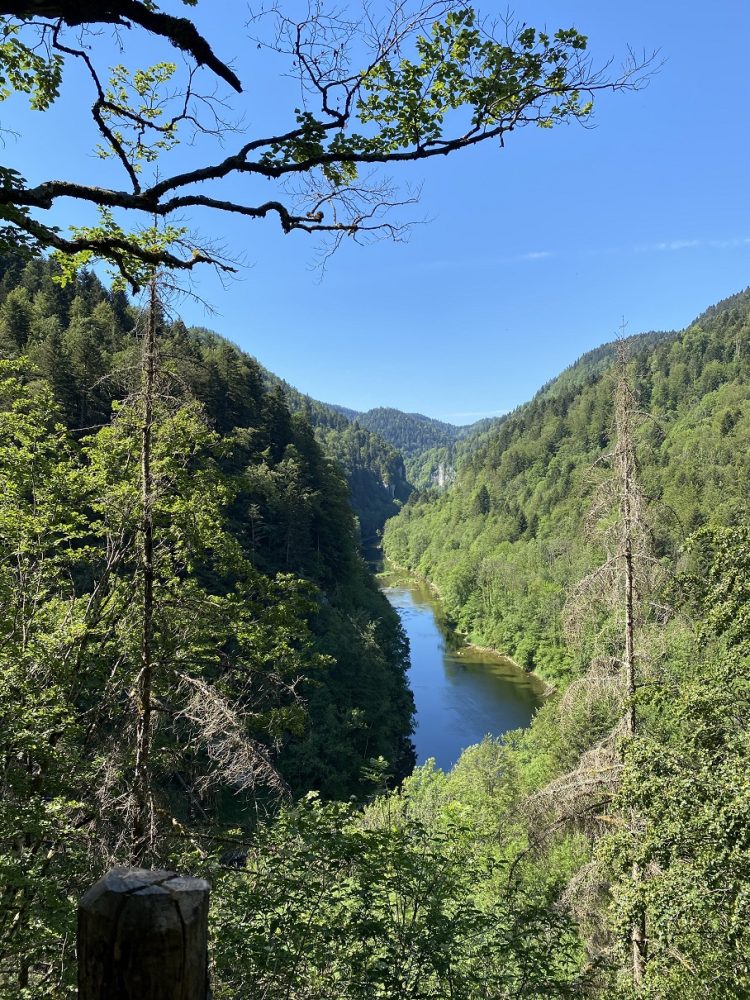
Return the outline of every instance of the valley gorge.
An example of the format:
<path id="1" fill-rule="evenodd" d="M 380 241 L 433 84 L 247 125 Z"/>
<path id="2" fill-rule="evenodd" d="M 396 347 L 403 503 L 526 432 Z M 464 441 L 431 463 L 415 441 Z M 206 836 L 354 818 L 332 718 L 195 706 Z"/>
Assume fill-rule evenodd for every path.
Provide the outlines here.
<path id="1" fill-rule="evenodd" d="M 269 996 L 320 997 L 325 970 L 335 969 L 341 996 L 358 997 L 363 975 L 387 998 L 427 988 L 430 998 L 453 995 L 438 955 L 451 954 L 467 984 L 499 996 L 556 996 L 630 997 L 624 948 L 637 898 L 651 943 L 644 974 L 655 997 L 723 996 L 735 996 L 745 978 L 743 813 L 748 699 L 746 660 L 747 443 L 750 438 L 750 295 L 745 291 L 711 308 L 681 333 L 647 334 L 591 351 L 512 413 L 462 428 L 385 408 L 361 414 L 307 398 L 216 333 L 158 317 L 152 448 L 154 723 L 149 765 L 151 836 L 144 860 L 196 872 L 212 881 L 211 962 L 216 997 L 241 996 L 246 981 L 264 983 Z M 62 289 L 48 260 L 5 257 L 0 268 L 0 307 L 5 645 L 2 684 L 18 710 L 4 730 L 3 859 L 13 904 L 0 921 L 1 988 L 15 989 L 19 952 L 30 970 L 54 969 L 68 952 L 75 897 L 104 865 L 126 852 L 132 766 L 128 688 L 138 673 L 139 593 L 138 391 L 127 372 L 137 370 L 144 313 L 86 271 Z M 638 676 L 632 693 L 622 687 L 623 617 L 615 413 L 618 385 L 631 386 L 633 471 L 644 535 L 631 545 L 636 595 L 631 617 Z M 388 564 L 376 578 L 363 555 L 381 538 Z M 399 971 L 406 955 L 416 958 L 417 979 Z M 635 712 L 638 728 L 624 736 L 624 711 Z M 65 884 L 53 900 L 41 888 Z"/>

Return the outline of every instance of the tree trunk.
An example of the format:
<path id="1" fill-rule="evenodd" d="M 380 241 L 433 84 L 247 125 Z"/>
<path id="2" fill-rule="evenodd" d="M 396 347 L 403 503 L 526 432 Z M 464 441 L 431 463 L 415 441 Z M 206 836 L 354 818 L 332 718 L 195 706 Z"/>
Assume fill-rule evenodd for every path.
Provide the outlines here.
<path id="1" fill-rule="evenodd" d="M 634 739 L 637 729 L 636 701 L 635 605 L 634 552 L 634 524 L 636 499 L 635 461 L 631 422 L 633 399 L 627 377 L 625 348 L 622 343 L 618 355 L 619 374 L 617 393 L 616 416 L 617 441 L 616 450 L 620 495 L 622 531 L 622 555 L 624 566 L 625 672 L 628 703 L 624 722 L 629 739 Z M 633 983 L 638 992 L 642 986 L 647 958 L 646 919 L 644 906 L 639 902 L 634 916 L 630 934 Z M 634 887 L 638 887 L 643 879 L 638 862 L 633 862 L 631 875 Z M 634 832 L 637 821 L 636 816 L 630 816 L 630 825 Z"/>
<path id="2" fill-rule="evenodd" d="M 636 730 L 635 694 L 636 690 L 636 662 L 634 640 L 635 627 L 634 538 L 634 505 L 635 475 L 631 420 L 631 401 L 625 366 L 624 355 L 620 360 L 621 370 L 619 379 L 616 420 L 617 430 L 617 460 L 620 495 L 620 511 L 622 528 L 621 547 L 624 569 L 625 667 L 628 704 L 625 722 L 628 735 L 634 737 Z"/>
<path id="3" fill-rule="evenodd" d="M 136 686 L 136 752 L 134 786 L 134 811 L 131 852 L 134 863 L 142 863 L 151 843 L 152 805 L 150 769 L 153 660 L 154 570 L 153 545 L 153 487 L 151 461 L 156 354 L 157 289 L 155 274 L 150 281 L 150 303 L 143 344 L 141 386 L 143 417 L 141 436 L 141 499 L 142 511 L 140 556 L 142 580 L 142 628 L 139 673 Z"/>

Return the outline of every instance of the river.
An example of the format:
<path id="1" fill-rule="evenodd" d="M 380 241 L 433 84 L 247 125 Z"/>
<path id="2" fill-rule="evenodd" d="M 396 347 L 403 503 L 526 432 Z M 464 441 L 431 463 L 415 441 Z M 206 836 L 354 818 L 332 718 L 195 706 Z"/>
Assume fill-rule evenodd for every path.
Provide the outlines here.
<path id="1" fill-rule="evenodd" d="M 441 622 L 440 603 L 428 587 L 408 575 L 386 572 L 379 575 L 380 588 L 399 615 L 410 644 L 411 664 L 409 678 L 416 705 L 416 728 L 413 736 L 419 765 L 434 756 L 438 766 L 447 771 L 454 765 L 463 749 L 480 741 L 487 734 L 497 736 L 516 728 L 527 726 L 543 699 L 543 687 L 539 680 L 523 671 L 507 658 L 462 644 Z"/>

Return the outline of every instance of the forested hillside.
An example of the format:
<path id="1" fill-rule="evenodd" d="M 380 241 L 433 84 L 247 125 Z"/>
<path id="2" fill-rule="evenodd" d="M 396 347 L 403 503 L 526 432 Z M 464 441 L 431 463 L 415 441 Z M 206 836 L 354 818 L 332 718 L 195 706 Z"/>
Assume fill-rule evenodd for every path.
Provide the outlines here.
<path id="1" fill-rule="evenodd" d="M 427 449 L 449 445 L 459 437 L 460 431 L 459 427 L 416 413 L 408 413 L 392 408 L 375 408 L 357 415 L 356 419 L 360 426 L 376 433 L 392 444 L 408 459 Z"/>
<path id="2" fill-rule="evenodd" d="M 405 459 L 406 474 L 410 484 L 421 489 L 435 488 L 440 490 L 453 481 L 455 471 L 463 456 L 471 452 L 491 427 L 497 423 L 497 418 L 486 418 L 469 425 L 457 426 L 415 413 L 408 413 L 392 408 L 375 408 L 355 416 L 357 424 L 375 433 L 396 447 Z"/>
<path id="3" fill-rule="evenodd" d="M 228 344 L 234 352 L 248 359 L 261 372 L 265 384 L 271 389 L 280 390 L 291 412 L 302 415 L 314 430 L 315 437 L 326 455 L 337 463 L 344 470 L 352 506 L 357 517 L 361 539 L 366 544 L 376 541 L 387 519 L 397 513 L 412 492 L 401 453 L 377 434 L 361 427 L 353 421 L 357 415 L 353 410 L 317 401 L 304 394 L 242 352 L 234 345 Z M 201 343 L 219 350 L 228 343 L 218 334 L 208 329 L 193 327 L 189 333 Z"/>
<path id="4" fill-rule="evenodd" d="M 459 428 L 460 433 L 456 440 L 450 444 L 417 452 L 406 462 L 407 472 L 410 482 L 417 490 L 442 492 L 455 481 L 457 471 L 467 457 L 479 448 L 493 430 L 506 417 L 482 419 L 471 425 Z"/>
<path id="5" fill-rule="evenodd" d="M 550 996 L 740 999 L 750 991 L 748 887 L 750 880 L 747 749 L 750 728 L 747 492 L 750 433 L 750 295 L 750 289 L 711 307 L 681 334 L 649 335 L 593 351 L 502 422 L 464 463 L 454 485 L 442 495 L 416 497 L 386 529 L 387 555 L 436 583 L 451 617 L 476 641 L 493 644 L 556 683 L 557 689 L 527 731 L 468 750 L 449 776 L 422 767 L 404 784 L 401 807 L 409 817 L 426 817 L 431 828 L 459 809 L 470 809 L 476 838 L 497 839 L 492 856 L 508 863 L 512 884 L 542 895 L 576 923 L 581 979 L 551 986 Z M 552 954 L 565 950 L 559 937 Z"/>
<path id="6" fill-rule="evenodd" d="M 373 372 L 398 364 L 465 411 L 501 385 L 503 360 L 537 362 L 551 303 L 557 335 L 574 337 L 579 315 L 602 318 L 624 294 L 645 307 L 660 289 L 660 315 L 681 315 L 694 294 L 746 281 L 748 241 L 738 223 L 747 157 L 743 4 L 720 4 L 677 23 L 672 5 L 571 5 L 564 25 L 538 30 L 515 14 L 445 3 L 211 5 L 194 0 L 15 0 L 0 10 L 0 99 L 6 143 L 0 192 L 0 1000 L 186 1000 L 446 1000 L 750 1000 L 750 289 L 715 305 L 681 333 L 649 333 L 591 351 L 512 414 L 463 428 L 388 408 L 363 414 L 307 399 L 219 335 L 181 322 L 175 288 L 213 297 L 200 271 L 212 267 L 227 316 L 253 315 L 305 365 L 330 374 L 346 356 L 347 400 L 369 396 Z M 289 242 L 309 243 L 321 268 L 344 243 L 405 242 L 417 199 L 438 225 L 397 259 L 383 249 L 356 264 L 348 252 L 324 293 L 303 280 Z M 431 581 L 444 600 L 434 630 L 411 587 L 389 589 L 407 633 L 365 564 L 361 550 L 387 520 L 384 547 L 391 560 Z M 415 762 L 412 678 L 419 699 L 419 747 L 433 747 L 429 721 L 464 752 L 450 772 Z M 546 678 L 533 719 L 522 670 L 442 629 L 444 614 L 472 640 L 497 647 Z M 595 103 L 607 115 L 597 143 L 561 124 L 591 124 Z M 502 156 L 502 175 L 474 157 L 480 145 Z M 223 281 L 255 258 L 252 284 Z M 446 373 L 459 336 L 469 364 Z M 476 720 L 495 734 L 471 747 Z M 696 123 L 710 123 L 710 142 L 695 143 Z M 107 289 L 88 267 L 105 268 L 116 283 Z M 514 151 L 519 130 L 538 135 Z"/>
<path id="7" fill-rule="evenodd" d="M 1 608 L 0 685 L 12 712 L 2 733 L 0 990 L 4 996 L 55 1000 L 71 993 L 75 902 L 95 875 L 122 857 L 206 875 L 212 880 L 211 951 L 213 993 L 234 1000 L 251 988 L 277 999 L 348 998 L 610 997 L 679 1000 L 746 997 L 750 985 L 747 733 L 750 729 L 746 491 L 750 434 L 750 291 L 719 304 L 680 335 L 656 335 L 593 353 L 477 439 L 448 490 L 419 495 L 386 527 L 387 554 L 437 582 L 452 618 L 475 638 L 501 646 L 558 684 L 529 729 L 468 749 L 450 775 L 428 764 L 413 771 L 404 636 L 363 566 L 343 475 L 322 452 L 303 410 L 291 414 L 282 385 L 270 388 L 258 364 L 215 335 L 189 331 L 153 299 L 145 313 L 86 273 L 60 288 L 48 262 L 4 260 L 0 286 Z M 144 727 L 142 685 L 147 670 L 153 727 Z"/>
<path id="8" fill-rule="evenodd" d="M 302 678 L 290 700 L 295 706 L 284 726 L 279 766 L 292 788 L 340 795 L 362 790 L 362 770 L 373 757 L 384 756 L 398 773 L 409 769 L 412 701 L 405 682 L 406 654 L 396 617 L 375 587 L 358 554 L 358 539 L 342 474 L 336 464 L 322 454 L 304 412 L 291 413 L 282 386 L 269 389 L 263 372 L 255 361 L 213 333 L 188 331 L 180 320 L 161 315 L 159 337 L 164 369 L 160 390 L 167 408 L 176 400 L 195 407 L 197 443 L 190 464 L 200 476 L 217 476 L 216 541 L 212 542 L 212 524 L 200 522 L 204 546 L 218 545 L 222 525 L 261 588 L 275 587 L 275 579 L 307 596 L 289 604 L 290 621 L 277 627 L 289 629 L 291 649 L 310 649 L 294 669 Z M 108 292 L 93 275 L 83 272 L 64 288 L 53 281 L 55 267 L 44 261 L 4 258 L 0 283 L 0 353 L 9 360 L 6 386 L 14 386 L 3 399 L 6 416 L 51 392 L 54 404 L 37 432 L 62 424 L 54 433 L 69 458 L 71 475 L 87 475 L 116 430 L 138 378 L 142 317 L 119 292 Z M 202 564 L 206 554 L 184 559 L 176 576 L 200 577 L 211 592 L 225 593 L 236 573 L 226 566 Z M 86 502 L 83 515 L 95 535 L 100 529 L 100 514 Z M 95 581 L 87 574 L 74 581 L 73 592 L 79 600 Z M 14 517 L 13 495 L 6 496 L 5 516 Z M 349 438 L 341 433 L 335 444 L 342 453 Z"/>
<path id="9" fill-rule="evenodd" d="M 482 446 L 466 458 L 455 485 L 441 498 L 418 498 L 388 525 L 385 542 L 388 557 L 430 579 L 437 587 L 454 622 L 476 641 L 504 650 L 528 669 L 539 669 L 550 680 L 570 675 L 573 665 L 563 632 L 563 613 L 570 590 L 601 558 L 601 545 L 587 528 L 586 518 L 601 471 L 601 460 L 611 448 L 613 421 L 613 344 L 584 357 L 488 434 Z M 708 311 L 680 336 L 654 334 L 628 341 L 636 393 L 643 415 L 636 433 L 645 491 L 652 501 L 652 529 L 656 554 L 676 558 L 686 536 L 702 525 L 732 523 L 745 501 L 750 421 L 748 378 L 750 371 L 750 293 L 744 292 Z"/>
<path id="10" fill-rule="evenodd" d="M 352 505 L 359 521 L 361 538 L 365 544 L 372 544 L 378 539 L 387 519 L 395 515 L 408 499 L 412 491 L 401 452 L 374 430 L 361 426 L 354 411 L 344 411 L 340 408 L 316 401 L 300 393 L 285 382 L 280 382 L 291 412 L 302 412 L 314 429 L 316 438 L 327 455 L 338 463 L 345 471 Z M 272 385 L 280 380 L 269 373 Z"/>

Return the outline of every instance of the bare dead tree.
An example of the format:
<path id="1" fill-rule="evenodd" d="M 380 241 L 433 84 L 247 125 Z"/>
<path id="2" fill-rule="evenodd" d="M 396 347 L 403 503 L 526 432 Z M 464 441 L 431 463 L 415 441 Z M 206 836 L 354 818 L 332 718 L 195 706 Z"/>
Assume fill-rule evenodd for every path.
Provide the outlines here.
<path id="1" fill-rule="evenodd" d="M 642 509 L 642 495 L 637 485 L 632 420 L 636 405 L 627 370 L 627 351 L 623 340 L 618 344 L 617 367 L 618 372 L 615 399 L 615 420 L 616 440 L 614 462 L 615 486 L 619 494 L 620 538 L 621 559 L 623 564 L 624 604 L 624 665 L 628 702 L 626 712 L 626 725 L 629 736 L 633 737 L 636 732 L 636 710 L 635 706 L 636 684 L 635 623 L 635 581 L 634 558 L 637 524 Z"/>
<path id="2" fill-rule="evenodd" d="M 151 462 L 156 364 L 156 331 L 158 300 L 156 275 L 152 275 L 149 293 L 149 307 L 142 352 L 141 401 L 143 416 L 141 432 L 141 513 L 140 556 L 142 579 L 142 631 L 140 657 L 140 670 L 136 682 L 136 749 L 134 783 L 134 812 L 132 838 L 132 858 L 137 867 L 142 863 L 150 843 L 153 825 L 151 821 L 152 805 L 150 767 L 153 661 L 154 581 L 154 543 L 153 486 Z"/>
<path id="3" fill-rule="evenodd" d="M 200 679 L 183 674 L 179 679 L 180 719 L 187 722 L 193 734 L 192 741 L 195 747 L 204 747 L 211 767 L 202 775 L 197 784 L 198 791 L 203 792 L 220 783 L 241 791 L 257 788 L 261 784 L 283 800 L 290 797 L 290 788 L 272 762 L 271 749 L 248 736 L 247 729 L 248 710 L 236 702 L 232 703 L 211 685 Z"/>
<path id="4" fill-rule="evenodd" d="M 620 523 L 624 592 L 624 665 L 627 695 L 625 725 L 628 738 L 632 741 L 636 737 L 638 720 L 636 711 L 637 667 L 635 644 L 635 580 L 634 557 L 642 499 L 636 476 L 635 448 L 632 421 L 637 408 L 627 366 L 627 351 L 623 338 L 618 345 L 615 409 L 616 442 L 615 451 L 615 479 L 620 496 Z M 647 959 L 647 934 L 645 905 L 638 899 L 630 931 L 633 984 L 638 993 L 642 989 Z M 633 884 L 637 891 L 642 881 L 640 866 L 634 859 L 631 872 Z M 631 829 L 634 833 L 639 821 L 633 814 L 630 818 Z"/>
<path id="5" fill-rule="evenodd" d="M 592 835 L 598 835 L 608 824 L 607 812 L 618 789 L 623 766 L 616 751 L 617 729 L 582 754 L 575 768 L 550 782 L 528 799 L 524 807 L 524 811 L 535 834 L 534 839 L 537 846 L 543 844 L 553 833 L 562 829 L 576 828 Z"/>
<path id="6" fill-rule="evenodd" d="M 639 412 L 628 364 L 627 342 L 620 336 L 614 369 L 613 404 L 614 444 L 611 452 L 597 463 L 598 471 L 609 465 L 610 471 L 597 486 L 587 521 L 588 531 L 597 534 L 605 550 L 604 560 L 571 591 L 564 613 L 569 637 L 576 642 L 593 613 L 621 623 L 614 633 L 606 631 L 598 635 L 604 646 L 592 660 L 587 675 L 572 683 L 561 700 L 561 716 L 583 705 L 608 706 L 609 714 L 618 720 L 610 731 L 582 756 L 574 769 L 544 787 L 527 804 L 533 827 L 544 835 L 562 826 L 582 828 L 595 839 L 614 825 L 626 825 L 634 838 L 639 834 L 639 819 L 634 813 L 623 817 L 612 810 L 619 789 L 627 745 L 638 733 L 637 695 L 640 679 L 639 633 L 645 625 L 660 577 L 660 567 L 652 552 L 647 513 L 648 503 L 638 481 L 635 435 Z M 638 900 L 630 929 L 630 957 L 632 980 L 637 993 L 642 988 L 648 955 L 645 906 Z M 635 861 L 630 871 L 636 898 L 644 875 Z M 601 878 L 594 873 L 595 860 L 585 876 L 591 886 L 598 886 Z M 599 888 L 584 895 L 597 906 L 601 896 Z M 584 901 L 578 900 L 579 916 L 585 909 Z"/>
<path id="7" fill-rule="evenodd" d="M 648 512 L 649 502 L 639 483 L 636 457 L 635 436 L 641 417 L 628 366 L 627 342 L 622 337 L 618 344 L 613 376 L 613 447 L 596 461 L 590 472 L 596 481 L 585 525 L 587 536 L 603 548 L 603 560 L 570 590 L 564 610 L 564 626 L 570 642 L 579 643 L 587 626 L 597 618 L 622 619 L 622 630 L 598 633 L 594 646 L 593 673 L 602 681 L 597 665 L 614 679 L 619 667 L 625 677 L 627 695 L 631 701 L 636 689 L 636 662 L 641 653 L 637 649 L 637 629 L 655 616 L 662 619 L 668 610 L 655 601 L 664 572 L 654 553 Z"/>

